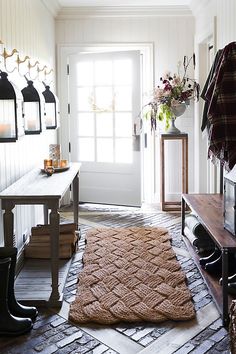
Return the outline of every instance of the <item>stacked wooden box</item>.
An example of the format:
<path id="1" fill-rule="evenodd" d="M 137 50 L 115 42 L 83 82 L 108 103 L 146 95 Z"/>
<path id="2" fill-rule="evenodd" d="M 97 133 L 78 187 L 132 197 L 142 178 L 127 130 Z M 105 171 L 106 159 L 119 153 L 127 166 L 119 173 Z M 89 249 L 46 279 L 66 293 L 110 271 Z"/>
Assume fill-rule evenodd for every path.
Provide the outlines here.
<path id="1" fill-rule="evenodd" d="M 35 227 L 32 227 L 31 231 L 30 242 L 26 245 L 25 250 L 25 258 L 40 258 L 47 259 L 51 258 L 50 247 L 50 232 L 49 225 L 39 225 Z M 78 241 L 78 237 L 76 229 L 76 223 L 64 223 L 60 225 L 59 246 L 59 258 L 64 259 L 71 258 L 72 254 L 76 251 Z"/>

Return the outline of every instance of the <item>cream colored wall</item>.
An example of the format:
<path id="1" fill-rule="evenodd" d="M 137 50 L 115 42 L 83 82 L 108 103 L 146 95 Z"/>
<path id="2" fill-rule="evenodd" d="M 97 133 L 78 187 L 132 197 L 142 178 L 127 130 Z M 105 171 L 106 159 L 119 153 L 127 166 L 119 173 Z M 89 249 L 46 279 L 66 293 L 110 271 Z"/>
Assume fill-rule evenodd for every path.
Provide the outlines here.
<path id="1" fill-rule="evenodd" d="M 39 61 L 41 65 L 46 65 L 50 68 L 54 68 L 55 56 L 54 19 L 40 0 L 0 0 L 0 39 L 4 42 L 7 52 L 11 52 L 14 47 L 18 50 L 21 58 L 27 55 L 32 58 L 32 62 Z M 21 137 L 16 143 L 0 143 L 0 192 L 24 174 L 35 166 L 41 167 L 43 158 L 48 155 L 48 144 L 56 142 L 56 131 L 47 131 L 39 135 L 29 135 Z M 42 221 L 42 207 L 26 206 L 18 206 L 15 210 L 15 230 L 19 249 L 22 244 L 22 236 L 25 231 L 29 234 L 31 226 Z M 9 75 L 9 79 L 15 82 L 21 90 L 26 83 L 15 73 Z M 0 246 L 3 242 L 3 223 L 2 219 L 3 213 L 0 208 Z M 3 70 L 2 64 L 1 69 Z"/>
<path id="2" fill-rule="evenodd" d="M 114 14 L 109 16 L 107 14 L 94 17 L 91 9 L 88 16 L 83 15 L 76 18 L 76 13 L 72 14 L 73 18 L 66 16 L 60 15 L 56 22 L 56 42 L 58 46 L 73 46 L 86 44 L 119 43 L 153 43 L 154 47 L 154 70 L 155 76 L 154 80 L 156 85 L 159 83 L 159 79 L 166 70 L 170 70 L 176 73 L 178 60 L 183 60 L 184 55 L 192 56 L 193 50 L 194 26 L 194 19 L 190 16 L 156 16 L 155 14 L 134 16 L 118 15 Z M 177 119 L 176 125 L 182 130 L 189 134 L 189 177 L 190 191 L 193 190 L 193 107 L 191 106 L 181 118 Z M 173 195 L 180 194 L 180 178 L 173 171 L 179 170 L 180 156 L 180 150 L 178 146 L 170 150 L 170 159 L 168 159 L 168 168 L 172 173 L 172 177 L 167 182 L 168 193 Z M 159 144 L 158 137 L 155 138 L 156 148 L 154 160 L 156 168 L 153 172 L 155 175 L 155 185 L 153 189 L 155 192 L 154 202 L 159 202 Z M 68 117 L 60 117 L 64 120 Z"/>
<path id="3" fill-rule="evenodd" d="M 197 1 L 193 0 L 191 5 L 195 16 L 195 23 L 196 27 L 195 36 L 195 51 L 198 58 L 198 62 L 201 66 L 197 70 L 197 78 L 200 82 L 203 85 L 207 76 L 206 66 L 207 66 L 205 55 L 207 50 L 207 43 L 211 40 L 214 46 L 215 54 L 218 49 L 222 48 L 230 42 L 235 41 L 236 37 L 235 17 L 236 15 L 236 2 L 233 0 L 199 0 Z M 195 179 L 194 183 L 196 192 L 207 192 L 207 168 L 209 172 L 209 163 L 207 163 L 207 150 L 206 137 L 202 134 L 200 129 L 202 117 L 203 102 L 201 99 L 198 105 L 196 105 L 195 114 L 194 142 L 195 146 L 195 161 L 196 165 L 195 172 Z M 217 188 L 219 188 L 219 177 L 217 183 Z"/>
<path id="4" fill-rule="evenodd" d="M 218 49 L 223 47 L 229 43 L 236 40 L 236 28 L 235 24 L 236 10 L 236 2 L 233 0 L 228 0 L 226 1 L 222 0 L 218 0 L 216 1 L 217 5 L 217 20 L 216 24 L 217 32 L 217 43 Z"/>

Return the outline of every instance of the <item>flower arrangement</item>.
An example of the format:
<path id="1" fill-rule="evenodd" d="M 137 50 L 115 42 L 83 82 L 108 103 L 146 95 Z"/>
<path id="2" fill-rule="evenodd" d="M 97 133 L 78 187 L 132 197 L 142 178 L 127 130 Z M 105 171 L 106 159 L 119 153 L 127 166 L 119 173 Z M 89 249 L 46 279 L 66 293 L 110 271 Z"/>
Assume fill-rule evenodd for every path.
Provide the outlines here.
<path id="1" fill-rule="evenodd" d="M 170 127 L 170 122 L 173 117 L 175 118 L 180 115 L 185 111 L 186 106 L 190 104 L 190 99 L 199 99 L 200 85 L 193 79 L 189 77 L 187 72 L 190 64 L 192 62 L 195 69 L 195 56 L 193 53 L 193 56 L 189 58 L 186 56 L 184 56 L 183 65 L 183 75 L 181 76 L 179 72 L 180 70 L 180 64 L 178 70 L 178 74 L 174 73 L 172 76 L 171 72 L 167 72 L 160 78 L 161 84 L 155 88 L 154 88 L 152 100 L 144 107 L 148 106 L 149 108 L 145 115 L 147 119 L 150 118 L 151 122 L 151 129 L 156 131 L 157 124 L 157 120 L 165 122 L 165 131 Z"/>

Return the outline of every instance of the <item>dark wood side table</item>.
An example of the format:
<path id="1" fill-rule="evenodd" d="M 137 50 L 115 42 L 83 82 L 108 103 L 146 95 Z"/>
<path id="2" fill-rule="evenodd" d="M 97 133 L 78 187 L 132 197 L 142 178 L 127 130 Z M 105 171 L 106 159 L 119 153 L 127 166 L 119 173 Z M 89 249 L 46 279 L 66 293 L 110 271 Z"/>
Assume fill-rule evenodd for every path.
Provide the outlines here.
<path id="1" fill-rule="evenodd" d="M 205 281 L 219 311 L 221 313 L 223 325 L 227 327 L 229 322 L 229 306 L 233 298 L 228 293 L 228 256 L 229 252 L 236 252 L 236 237 L 226 230 L 224 229 L 223 222 L 223 194 L 182 194 L 182 234 L 189 251 Z M 212 275 L 203 269 L 199 263 L 199 256 L 195 251 L 187 238 L 184 234 L 185 219 L 186 203 L 198 218 L 200 222 L 207 231 L 210 236 L 222 253 L 222 287 L 219 283 L 219 278 Z"/>
<path id="2" fill-rule="evenodd" d="M 181 141 L 182 157 L 182 164 L 181 168 L 182 178 L 182 193 L 188 193 L 188 134 L 183 133 L 178 135 L 172 134 L 161 134 L 160 137 L 160 197 L 161 209 L 164 211 L 181 211 L 181 201 L 165 201 L 165 172 L 166 174 L 165 167 L 165 141 Z"/>
<path id="3" fill-rule="evenodd" d="M 3 216 L 4 228 L 4 240 L 5 246 L 14 246 L 14 237 L 13 233 L 14 227 L 14 215 L 13 210 L 16 205 L 44 205 L 44 213 L 45 223 L 48 223 L 48 211 L 50 209 L 49 220 L 51 239 L 51 257 L 50 261 L 51 269 L 51 289 L 48 297 L 43 301 L 41 299 L 39 304 L 54 306 L 60 306 L 62 303 L 63 294 L 62 292 L 63 288 L 59 282 L 59 244 L 60 222 L 60 216 L 58 211 L 62 197 L 72 184 L 73 190 L 73 203 L 74 221 L 78 227 L 78 214 L 79 192 L 79 174 L 81 163 L 71 163 L 70 167 L 67 171 L 55 173 L 49 177 L 38 168 L 32 170 L 0 193 L 0 198 L 2 201 L 2 209 L 5 211 Z M 40 292 L 40 285 L 37 289 L 32 289 L 32 294 L 35 305 L 37 303 L 37 296 Z M 35 278 L 41 276 L 35 272 Z M 39 264 L 41 260 L 37 260 Z"/>

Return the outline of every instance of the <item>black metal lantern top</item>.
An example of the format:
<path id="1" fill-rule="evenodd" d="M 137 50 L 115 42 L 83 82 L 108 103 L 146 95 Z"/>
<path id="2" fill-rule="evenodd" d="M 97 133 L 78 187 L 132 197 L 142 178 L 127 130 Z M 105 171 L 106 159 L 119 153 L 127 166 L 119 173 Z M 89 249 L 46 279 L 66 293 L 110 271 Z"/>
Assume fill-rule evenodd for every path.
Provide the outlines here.
<path id="1" fill-rule="evenodd" d="M 0 72 L 0 79 L 1 77 L 0 84 L 0 99 L 3 100 L 12 99 L 16 100 L 16 94 L 13 86 L 8 79 L 8 74 L 5 72 Z"/>
<path id="2" fill-rule="evenodd" d="M 43 93 L 45 100 L 46 103 L 56 103 L 56 100 L 54 94 L 50 91 L 50 87 L 49 86 L 45 86 L 45 91 Z"/>
<path id="3" fill-rule="evenodd" d="M 54 129 L 58 128 L 59 124 L 59 113 L 58 108 L 59 104 L 58 99 L 51 91 L 49 86 L 45 84 L 44 83 L 45 89 L 42 93 L 45 99 L 45 106 L 46 124 L 46 128 L 49 129 Z"/>
<path id="4" fill-rule="evenodd" d="M 28 134 L 40 134 L 42 131 L 43 123 L 42 125 L 41 103 L 41 98 L 38 92 L 34 86 L 33 81 L 25 79 L 27 80 L 27 82 L 28 86 L 23 89 L 22 88 L 22 92 L 24 100 L 24 107 L 23 112 L 24 110 L 25 128 L 25 133 Z"/>
<path id="5" fill-rule="evenodd" d="M 23 89 L 22 88 L 22 93 L 24 98 L 24 102 L 39 102 L 40 104 L 40 97 L 38 93 L 38 92 L 33 85 L 33 81 L 29 80 L 27 80 L 28 86 Z"/>
<path id="6" fill-rule="evenodd" d="M 23 99 L 20 90 L 12 83 L 8 79 L 8 74 L 4 72 L 0 72 L 0 142 L 15 142 L 18 138 L 20 136 L 24 134 L 23 126 L 22 113 L 22 103 Z"/>

